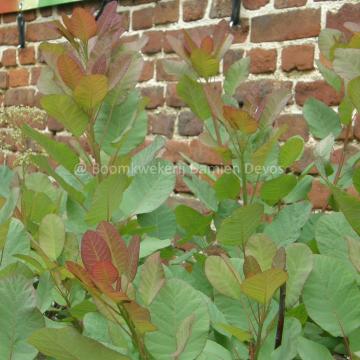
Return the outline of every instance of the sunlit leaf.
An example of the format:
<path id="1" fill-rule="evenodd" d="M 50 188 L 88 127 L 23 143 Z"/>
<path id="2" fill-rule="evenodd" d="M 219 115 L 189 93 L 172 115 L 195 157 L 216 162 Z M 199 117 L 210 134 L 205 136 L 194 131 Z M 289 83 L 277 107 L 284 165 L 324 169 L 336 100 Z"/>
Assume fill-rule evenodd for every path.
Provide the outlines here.
<path id="1" fill-rule="evenodd" d="M 66 95 L 57 94 L 55 95 L 48 95 L 41 98 L 41 105 L 44 110 L 52 117 L 61 123 L 68 130 L 74 135 L 78 137 L 82 135 L 86 128 L 88 124 L 89 119 L 87 114 L 78 106 L 70 96 Z"/>
<path id="2" fill-rule="evenodd" d="M 253 276 L 244 280 L 241 285 L 241 291 L 246 295 L 255 300 L 261 304 L 266 304 L 270 301 L 274 294 L 277 289 L 287 281 L 288 277 L 287 273 L 285 271 L 278 269 L 271 269 Z"/>
<path id="3" fill-rule="evenodd" d="M 107 93 L 108 89 L 108 81 L 106 76 L 97 74 L 98 75 L 87 75 L 81 78 L 76 87 L 74 91 L 74 97 L 77 103 L 81 106 L 86 110 L 92 110 L 98 106 L 104 99 Z"/>
<path id="4" fill-rule="evenodd" d="M 257 131 L 258 125 L 256 120 L 247 112 L 241 109 L 239 109 L 229 106 L 225 105 L 223 108 L 225 121 L 226 120 L 232 129 L 239 130 L 246 134 L 251 134 Z"/>
<path id="5" fill-rule="evenodd" d="M 194 68 L 200 76 L 206 79 L 207 79 L 212 76 L 216 76 L 217 75 L 219 71 L 219 67 L 220 63 L 218 59 L 210 55 L 205 51 L 202 49 L 195 49 L 191 54 L 191 61 Z"/>
<path id="6" fill-rule="evenodd" d="M 302 137 L 298 136 L 294 136 L 294 137 L 289 138 L 284 145 L 280 148 L 279 159 L 279 165 L 283 167 L 284 168 L 286 168 L 290 166 L 296 161 L 300 159 L 303 153 L 304 147 L 304 140 Z"/>
<path id="7" fill-rule="evenodd" d="M 289 175 L 283 174 L 276 178 L 267 181 L 263 184 L 261 188 L 260 195 L 263 200 L 270 205 L 274 205 L 287 195 L 289 194 L 292 189 L 296 186 L 297 180 L 294 175 Z"/>
<path id="8" fill-rule="evenodd" d="M 59 56 L 57 63 L 58 70 L 61 78 L 68 87 L 72 90 L 74 90 L 82 78 L 85 74 L 85 72 L 78 60 L 66 53 Z"/>

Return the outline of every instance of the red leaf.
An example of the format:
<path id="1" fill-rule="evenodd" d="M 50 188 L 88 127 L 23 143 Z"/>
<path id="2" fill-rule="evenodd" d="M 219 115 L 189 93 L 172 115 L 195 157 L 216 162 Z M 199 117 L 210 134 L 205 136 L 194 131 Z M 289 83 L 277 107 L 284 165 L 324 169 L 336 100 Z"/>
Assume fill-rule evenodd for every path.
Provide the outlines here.
<path id="1" fill-rule="evenodd" d="M 199 48 L 198 47 L 194 41 L 191 37 L 189 33 L 185 30 L 184 31 L 184 47 L 186 51 L 190 54 L 195 50 Z"/>
<path id="2" fill-rule="evenodd" d="M 214 42 L 211 36 L 208 36 L 204 38 L 201 43 L 201 49 L 205 50 L 204 51 L 210 55 L 213 52 L 214 48 Z"/>
<path id="3" fill-rule="evenodd" d="M 70 89 L 74 90 L 77 85 L 82 78 L 84 76 L 85 72 L 80 63 L 73 58 L 73 57 L 68 54 L 62 54 L 58 59 L 57 64 L 59 73 L 61 77 L 64 82 Z"/>
<path id="4" fill-rule="evenodd" d="M 95 290 L 95 288 L 90 276 L 88 272 L 78 264 L 76 263 L 71 261 L 67 261 L 66 264 L 66 268 L 77 278 L 88 288 Z"/>
<path id="5" fill-rule="evenodd" d="M 93 266 L 92 271 L 92 275 L 94 279 L 98 282 L 100 282 L 109 285 L 113 284 L 118 278 L 119 274 L 117 270 L 114 266 L 110 261 L 99 261 Z"/>
<path id="6" fill-rule="evenodd" d="M 85 233 L 82 240 L 81 247 L 81 256 L 86 269 L 91 273 L 94 266 L 97 262 L 103 261 L 107 261 L 111 262 L 111 254 L 110 250 L 105 241 L 97 232 L 89 230 Z"/>
<path id="7" fill-rule="evenodd" d="M 122 27 L 122 17 L 118 14 L 117 13 L 117 1 L 112 1 L 106 6 L 102 14 L 98 20 L 97 24 L 98 28 L 98 34 L 99 36 L 108 31 L 113 31 L 120 30 Z"/>
<path id="8" fill-rule="evenodd" d="M 98 58 L 92 66 L 91 69 L 91 74 L 99 74 L 103 75 L 107 73 L 108 67 L 108 61 L 105 53 Z"/>
<path id="9" fill-rule="evenodd" d="M 133 237 L 129 245 L 128 251 L 129 253 L 129 264 L 128 271 L 127 273 L 129 282 L 132 282 L 136 276 L 139 258 L 140 246 L 140 237 L 138 236 L 134 236 L 136 237 Z"/>
<path id="10" fill-rule="evenodd" d="M 98 289 L 104 294 L 117 303 L 130 300 L 129 299 L 128 296 L 123 292 L 114 290 L 110 285 L 99 282 L 98 283 L 95 279 L 94 281 Z"/>
<path id="11" fill-rule="evenodd" d="M 94 18 L 88 10 L 79 7 L 75 9 L 73 13 L 71 18 L 69 18 L 64 14 L 62 18 L 65 25 L 72 34 L 75 37 L 85 42 L 89 40 L 92 37 L 96 35 L 97 29 L 97 24 Z"/>
<path id="12" fill-rule="evenodd" d="M 156 327 L 151 323 L 150 314 L 150 313 L 147 309 L 142 307 L 138 304 L 137 303 L 133 301 L 129 303 L 125 303 L 124 306 L 127 311 L 128 312 L 131 319 L 139 333 L 143 334 L 147 332 L 155 331 Z"/>
<path id="13" fill-rule="evenodd" d="M 223 108 L 224 116 L 226 120 L 233 129 L 239 130 L 247 134 L 251 134 L 257 131 L 258 125 L 257 121 L 246 111 L 241 109 L 236 108 L 231 106 L 225 105 Z"/>
<path id="14" fill-rule="evenodd" d="M 107 222 L 103 221 L 97 226 L 97 231 L 106 242 L 111 251 L 111 253 L 114 265 L 116 266 L 120 274 L 126 274 L 129 266 L 129 253 L 125 242 L 118 233 L 116 228 L 111 224 Z"/>

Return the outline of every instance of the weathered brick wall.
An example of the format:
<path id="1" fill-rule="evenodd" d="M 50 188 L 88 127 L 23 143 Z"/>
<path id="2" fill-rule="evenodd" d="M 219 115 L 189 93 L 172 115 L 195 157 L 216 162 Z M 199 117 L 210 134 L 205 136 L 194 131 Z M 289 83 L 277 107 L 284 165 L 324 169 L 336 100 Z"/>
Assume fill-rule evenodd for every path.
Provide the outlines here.
<path id="1" fill-rule="evenodd" d="M 241 87 L 238 92 L 239 97 L 250 94 L 256 101 L 260 101 L 275 88 L 285 87 L 292 90 L 293 97 L 278 122 L 290 126 L 283 139 L 296 134 L 302 135 L 309 143 L 302 160 L 296 164 L 296 169 L 300 171 L 311 162 L 311 147 L 314 141 L 310 138 L 306 124 L 301 114 L 304 102 L 308 97 L 313 96 L 332 106 L 337 106 L 341 97 L 323 81 L 314 64 L 314 59 L 318 59 L 317 37 L 322 28 L 329 27 L 344 30 L 343 24 L 347 21 L 360 22 L 360 4 L 357 0 L 242 0 L 241 26 L 233 29 L 234 43 L 226 55 L 223 64 L 224 71 L 236 60 L 244 56 L 251 56 L 251 74 L 248 82 Z M 190 112 L 176 95 L 176 84 L 173 78 L 165 73 L 162 66 L 163 59 L 174 56 L 166 39 L 166 34 L 181 35 L 181 28 L 191 29 L 198 28 L 205 34 L 210 32 L 221 17 L 227 19 L 231 11 L 231 0 L 120 0 L 119 10 L 124 16 L 128 32 L 127 36 L 136 37 L 147 35 L 150 40 L 143 50 L 146 63 L 139 85 L 145 95 L 151 98 L 148 107 L 150 117 L 149 134 L 162 134 L 168 138 L 167 148 L 163 156 L 176 162 L 180 157 L 179 151 L 189 155 L 196 161 L 213 165 L 219 165 L 220 161 L 217 155 L 201 144 L 197 137 L 202 131 L 202 125 Z M 41 41 L 57 39 L 58 35 L 47 27 L 48 23 L 58 18 L 62 12 L 71 13 L 71 5 L 26 12 L 27 28 L 26 33 L 27 47 L 23 50 L 17 49 L 18 37 L 14 14 L 2 15 L 0 27 L 0 103 L 8 105 L 25 105 L 36 106 L 38 101 L 35 85 L 42 65 L 39 57 L 38 46 Z M 318 207 L 327 195 L 319 184 L 315 181 L 311 195 L 313 201 Z M 56 136 L 64 138 L 63 129 L 55 122 L 49 119 L 46 130 Z M 356 124 L 352 137 L 354 144 L 348 148 L 354 152 L 356 140 L 360 140 L 360 125 Z M 100 1 L 89 1 L 81 6 L 99 7 Z M 187 190 L 179 179 L 177 190 L 182 192 Z"/>

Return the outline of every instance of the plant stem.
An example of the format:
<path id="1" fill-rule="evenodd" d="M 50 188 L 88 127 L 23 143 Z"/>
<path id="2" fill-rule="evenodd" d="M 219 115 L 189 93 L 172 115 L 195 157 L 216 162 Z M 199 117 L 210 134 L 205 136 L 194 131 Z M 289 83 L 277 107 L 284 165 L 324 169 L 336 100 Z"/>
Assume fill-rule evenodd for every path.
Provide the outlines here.
<path id="1" fill-rule="evenodd" d="M 240 161 L 242 185 L 243 201 L 244 205 L 247 205 L 248 201 L 247 184 L 247 179 L 245 165 L 244 153 L 242 150 L 240 153 Z"/>
<path id="2" fill-rule="evenodd" d="M 280 296 L 279 309 L 279 313 L 277 329 L 275 341 L 275 349 L 277 349 L 280 345 L 281 347 L 283 332 L 284 328 L 285 310 L 286 290 L 286 284 L 285 284 L 280 287 Z"/>
<path id="3" fill-rule="evenodd" d="M 350 122 L 346 128 L 345 138 L 340 160 L 339 165 L 336 172 L 333 184 L 336 186 L 340 178 L 343 167 L 345 163 L 346 153 L 348 147 L 350 134 L 352 127 L 352 123 Z M 325 211 L 328 205 L 330 199 L 330 195 L 324 204 L 322 208 L 322 212 L 326 212 Z"/>
<path id="4" fill-rule="evenodd" d="M 259 353 L 260 353 L 262 338 L 262 331 L 263 327 L 264 319 L 259 319 L 260 321 L 258 329 L 257 337 L 255 347 L 255 355 L 254 360 L 258 360 Z"/>

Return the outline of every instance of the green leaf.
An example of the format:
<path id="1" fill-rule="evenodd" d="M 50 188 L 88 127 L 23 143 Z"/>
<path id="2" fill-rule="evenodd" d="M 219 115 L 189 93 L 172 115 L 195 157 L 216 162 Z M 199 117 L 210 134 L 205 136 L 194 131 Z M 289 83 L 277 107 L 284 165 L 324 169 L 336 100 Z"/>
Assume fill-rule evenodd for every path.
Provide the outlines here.
<path id="1" fill-rule="evenodd" d="M 283 202 L 289 204 L 291 204 L 307 199 L 307 196 L 311 189 L 314 178 L 310 175 L 305 175 L 304 177 L 300 178 L 300 179 L 297 184 L 289 194 L 283 198 Z"/>
<path id="2" fill-rule="evenodd" d="M 0 251 L 0 269 L 1 269 L 12 263 L 18 262 L 18 259 L 14 256 L 19 254 L 26 255 L 30 254 L 30 239 L 28 234 L 25 230 L 24 226 L 18 219 L 12 218 L 6 236 L 5 244 L 3 248 L 2 253 Z"/>
<path id="3" fill-rule="evenodd" d="M 285 89 L 280 90 L 276 90 L 271 93 L 268 97 L 264 109 L 261 114 L 260 121 L 261 127 L 266 127 L 272 125 L 278 116 L 284 108 L 289 100 L 291 96 L 290 90 Z"/>
<path id="4" fill-rule="evenodd" d="M 360 193 L 360 168 L 356 168 L 353 173 L 352 179 L 353 183 L 354 186 L 358 193 Z"/>
<path id="5" fill-rule="evenodd" d="M 158 360 L 168 360 L 177 351 L 177 341 L 176 336 L 183 321 L 193 314 L 195 318 L 192 324 L 191 333 L 187 341 L 179 360 L 194 359 L 202 352 L 207 340 L 209 328 L 209 317 L 207 305 L 203 298 L 202 294 L 194 289 L 186 283 L 177 279 L 169 279 L 161 289 L 156 297 L 150 306 L 151 320 L 158 330 L 145 334 L 145 342 L 148 349 L 153 357 Z"/>
<path id="6" fill-rule="evenodd" d="M 337 113 L 332 109 L 322 102 L 314 98 L 310 98 L 305 102 L 303 110 L 304 116 L 307 123 L 309 127 L 311 133 L 314 137 L 322 139 L 328 136 L 329 134 L 333 134 L 335 138 L 340 134 L 341 130 L 341 125 L 339 117 Z"/>
<path id="7" fill-rule="evenodd" d="M 329 85 L 333 87 L 337 92 L 340 92 L 342 87 L 342 79 L 331 69 L 322 64 L 320 60 L 316 60 L 316 64 L 321 74 Z"/>
<path id="8" fill-rule="evenodd" d="M 360 112 L 360 76 L 350 81 L 348 85 L 348 95 L 357 111 Z"/>
<path id="9" fill-rule="evenodd" d="M 122 199 L 124 191 L 126 190 L 129 185 L 129 178 L 125 174 L 121 173 L 111 175 L 105 179 L 96 187 L 89 211 L 86 215 L 86 220 L 88 224 L 94 225 L 104 220 L 110 221 L 113 213 L 118 209 Z"/>
<path id="10" fill-rule="evenodd" d="M 201 49 L 196 49 L 192 51 L 191 56 L 191 61 L 194 68 L 197 73 L 202 77 L 206 79 L 210 77 L 215 76 L 219 73 L 219 66 L 220 64 L 218 59 L 212 56 L 200 48 Z"/>
<path id="11" fill-rule="evenodd" d="M 273 259 L 277 251 L 277 247 L 274 243 L 269 237 L 264 234 L 255 234 L 249 238 L 248 242 L 247 242 L 245 250 L 246 256 L 253 256 L 257 261 L 260 266 L 262 271 L 267 270 L 271 268 Z"/>
<path id="12" fill-rule="evenodd" d="M 198 118 L 202 120 L 205 120 L 211 117 L 211 111 L 207 102 L 205 94 L 201 85 L 196 81 L 185 75 L 182 77 L 177 86 L 177 92 L 180 97 L 191 109 Z"/>
<path id="13" fill-rule="evenodd" d="M 108 80 L 105 75 L 96 74 L 94 75 L 86 75 L 82 77 L 78 84 L 75 88 L 74 93 L 74 97 L 77 103 L 83 108 L 87 111 L 92 110 L 98 106 L 104 99 L 107 93 L 108 89 Z"/>
<path id="14" fill-rule="evenodd" d="M 296 136 L 289 138 L 284 145 L 280 148 L 279 159 L 279 165 L 283 167 L 284 168 L 286 168 L 290 166 L 296 161 L 300 159 L 303 153 L 304 149 L 304 139 L 300 136 Z"/>
<path id="15" fill-rule="evenodd" d="M 165 282 L 165 276 L 163 268 L 161 262 L 160 254 L 161 253 L 157 252 L 147 258 L 141 270 L 140 280 L 139 287 L 139 293 L 145 305 L 148 306 L 150 305 L 158 293 Z"/>
<path id="16" fill-rule="evenodd" d="M 289 175 L 283 174 L 276 178 L 265 182 L 261 188 L 260 195 L 261 199 L 265 201 L 268 205 L 273 205 L 277 204 L 280 200 L 290 193 L 296 185 L 297 181 L 296 177 L 293 175 Z"/>
<path id="17" fill-rule="evenodd" d="M 0 324 L 1 328 L 0 345 L 0 359 L 7 359 L 33 360 L 37 354 L 37 350 L 27 343 L 27 338 L 36 330 L 44 326 L 44 320 L 42 315 L 36 307 L 36 301 L 35 294 L 31 279 L 27 279 L 20 275 L 14 275 L 0 280 Z"/>
<path id="18" fill-rule="evenodd" d="M 49 163 L 48 159 L 44 156 L 39 155 L 35 156 L 36 155 L 32 156 L 31 155 L 31 159 L 34 164 L 47 174 L 55 179 L 60 186 L 68 193 L 69 197 L 79 203 L 83 203 L 85 196 L 66 181 L 55 171 L 54 171 Z"/>
<path id="19" fill-rule="evenodd" d="M 348 335 L 359 326 L 360 308 L 360 291 L 355 281 L 355 273 L 352 267 L 346 263 L 331 257 L 317 254 L 314 258 L 314 267 L 305 285 L 303 293 L 303 300 L 309 315 L 322 329 L 328 332 L 333 336 L 338 337 Z"/>
<path id="20" fill-rule="evenodd" d="M 239 179 L 235 174 L 231 172 L 232 173 L 224 173 L 216 182 L 214 186 L 217 198 L 220 201 L 228 199 L 237 199 L 239 195 L 240 191 L 240 183 Z"/>
<path id="21" fill-rule="evenodd" d="M 217 235 L 218 241 L 224 244 L 229 245 L 234 245 L 245 246 L 246 243 L 250 236 L 254 233 L 261 222 L 261 218 L 264 210 L 262 205 L 258 204 L 253 204 L 236 209 L 230 217 L 226 218 L 221 225 L 220 229 Z"/>
<path id="22" fill-rule="evenodd" d="M 232 96 L 242 81 L 246 80 L 249 74 L 250 60 L 250 56 L 245 58 L 241 59 L 232 64 L 226 73 L 224 83 L 224 88 L 225 94 Z"/>
<path id="23" fill-rule="evenodd" d="M 349 237 L 346 238 L 347 241 L 349 257 L 352 263 L 358 272 L 360 272 L 360 240 Z"/>
<path id="24" fill-rule="evenodd" d="M 25 123 L 22 128 L 22 132 L 27 136 L 34 140 L 45 149 L 49 156 L 58 163 L 64 166 L 68 170 L 73 173 L 76 167 L 79 163 L 79 159 L 77 155 L 69 146 L 58 141 L 53 140 L 49 137 L 33 129 Z"/>
<path id="25" fill-rule="evenodd" d="M 96 341 L 82 335 L 76 330 L 70 327 L 57 329 L 53 328 L 44 328 L 37 331 L 32 334 L 29 339 L 29 343 L 36 347 L 40 352 L 47 356 L 53 357 L 57 360 L 100 360 L 126 360 L 128 358 L 108 348 Z"/>
<path id="26" fill-rule="evenodd" d="M 125 101 L 119 104 L 114 103 L 107 98 L 103 103 L 99 111 L 94 128 L 96 142 L 100 145 L 101 149 L 108 154 L 114 154 L 117 150 L 113 144 L 117 139 L 122 139 L 119 155 L 123 155 L 127 154 L 143 143 L 145 137 L 147 133 L 147 114 L 140 105 L 141 99 L 138 91 L 132 91 L 127 97 Z M 133 156 L 136 157 L 140 156 L 140 154 Z"/>
<path id="27" fill-rule="evenodd" d="M 229 262 L 225 261 L 222 257 L 218 256 L 211 256 L 207 258 L 205 265 L 205 273 L 209 281 L 214 288 L 219 292 L 224 295 L 234 299 L 240 299 L 241 295 L 240 286 L 240 276 L 232 266 Z"/>
<path id="28" fill-rule="evenodd" d="M 308 202 L 301 202 L 284 207 L 272 222 L 265 227 L 264 233 L 268 236 L 279 246 L 285 246 L 296 241 L 301 235 L 301 230 L 309 218 L 311 213 L 312 208 L 312 204 Z"/>
<path id="29" fill-rule="evenodd" d="M 349 223 L 359 236 L 360 234 L 360 224 L 359 220 L 360 216 L 360 200 L 354 197 L 343 191 L 342 191 L 335 187 L 331 187 L 332 192 L 335 199 L 341 211 Z"/>
<path id="30" fill-rule="evenodd" d="M 58 94 L 56 95 L 48 95 L 41 98 L 41 106 L 50 116 L 54 118 L 62 124 L 63 124 L 65 128 L 71 132 L 74 136 L 79 137 L 83 134 L 88 124 L 89 120 L 88 116 L 74 101 L 69 95 L 62 95 Z"/>
<path id="31" fill-rule="evenodd" d="M 255 275 L 245 279 L 240 286 L 243 293 L 247 296 L 253 299 L 261 304 L 266 304 L 270 301 L 274 294 L 277 289 L 287 281 L 288 277 L 287 273 L 280 269 L 271 269 L 264 272 Z"/>
<path id="32" fill-rule="evenodd" d="M 338 111 L 341 123 L 345 125 L 348 125 L 352 120 L 354 108 L 354 106 L 352 102 L 348 96 L 345 96 L 342 100 L 340 104 L 339 103 Z"/>
<path id="33" fill-rule="evenodd" d="M 140 214 L 137 218 L 139 224 L 143 227 L 154 227 L 148 234 L 149 236 L 161 239 L 169 239 L 173 238 L 176 232 L 176 218 L 174 212 L 166 205 L 161 205 L 158 209 L 146 214 Z"/>
<path id="34" fill-rule="evenodd" d="M 333 358 L 329 350 L 324 346 L 320 344 L 313 341 L 307 339 L 303 337 L 299 337 L 297 344 L 297 346 L 298 352 L 302 360 L 316 359 L 327 360 L 333 360 Z"/>
<path id="35" fill-rule="evenodd" d="M 249 341 L 251 338 L 251 337 L 250 333 L 240 329 L 237 327 L 231 325 L 219 323 L 219 324 L 216 325 L 221 328 L 241 342 Z"/>
<path id="36" fill-rule="evenodd" d="M 342 213 L 332 213 L 323 215 L 316 224 L 315 231 L 315 237 L 318 249 L 322 255 L 326 255 L 343 260 L 349 260 L 347 245 L 346 244 L 346 237 L 359 238 L 350 225 Z"/>
<path id="37" fill-rule="evenodd" d="M 334 56 L 333 50 L 336 45 L 340 40 L 342 36 L 342 32 L 338 30 L 334 29 L 323 29 L 320 34 L 319 37 L 319 47 L 322 54 L 329 60 L 333 60 L 333 56 Z"/>
<path id="38" fill-rule="evenodd" d="M 339 48 L 335 50 L 335 58 L 333 63 L 333 67 L 337 74 L 341 76 L 345 81 L 350 81 L 360 76 L 360 49 L 347 49 Z"/>
<path id="39" fill-rule="evenodd" d="M 47 214 L 42 220 L 39 227 L 39 244 L 41 248 L 50 259 L 55 260 L 60 256 L 64 247 L 65 241 L 65 228 L 64 224 L 62 220 L 58 215 L 54 214 Z"/>
<path id="40" fill-rule="evenodd" d="M 176 220 L 177 224 L 181 226 L 187 233 L 187 237 L 191 237 L 195 235 L 204 236 L 208 233 L 212 219 L 212 216 L 205 216 L 200 213 L 194 209 L 185 205 L 178 205 L 175 210 Z"/>
<path id="41" fill-rule="evenodd" d="M 175 186 L 175 178 L 176 178 L 173 166 L 170 162 L 159 159 L 155 159 L 139 173 L 135 175 L 130 185 L 124 193 L 120 208 L 121 213 L 115 214 L 123 218 L 137 214 L 140 214 L 152 212 L 165 202 Z"/>
<path id="42" fill-rule="evenodd" d="M 207 208 L 217 212 L 218 207 L 218 203 L 215 190 L 211 187 L 209 183 L 201 179 L 195 175 L 190 176 L 192 177 L 185 176 L 183 179 L 185 183 L 188 187 L 193 193 Z"/>
<path id="43" fill-rule="evenodd" d="M 148 256 L 157 251 L 170 246 L 171 244 L 171 240 L 167 239 L 160 239 L 148 237 L 141 241 L 140 248 L 140 258 L 144 258 Z"/>
<path id="44" fill-rule="evenodd" d="M 307 279 L 311 272 L 313 265 L 313 258 L 312 253 L 308 246 L 304 244 L 298 243 L 290 244 L 286 249 L 286 268 L 288 275 L 287 287 L 286 294 L 286 306 L 289 308 L 293 307 L 298 301 L 303 289 L 303 287 Z"/>
<path id="45" fill-rule="evenodd" d="M 197 359 L 198 360 L 232 360 L 233 358 L 231 354 L 228 350 L 217 343 L 211 340 L 208 340 L 203 351 Z"/>

